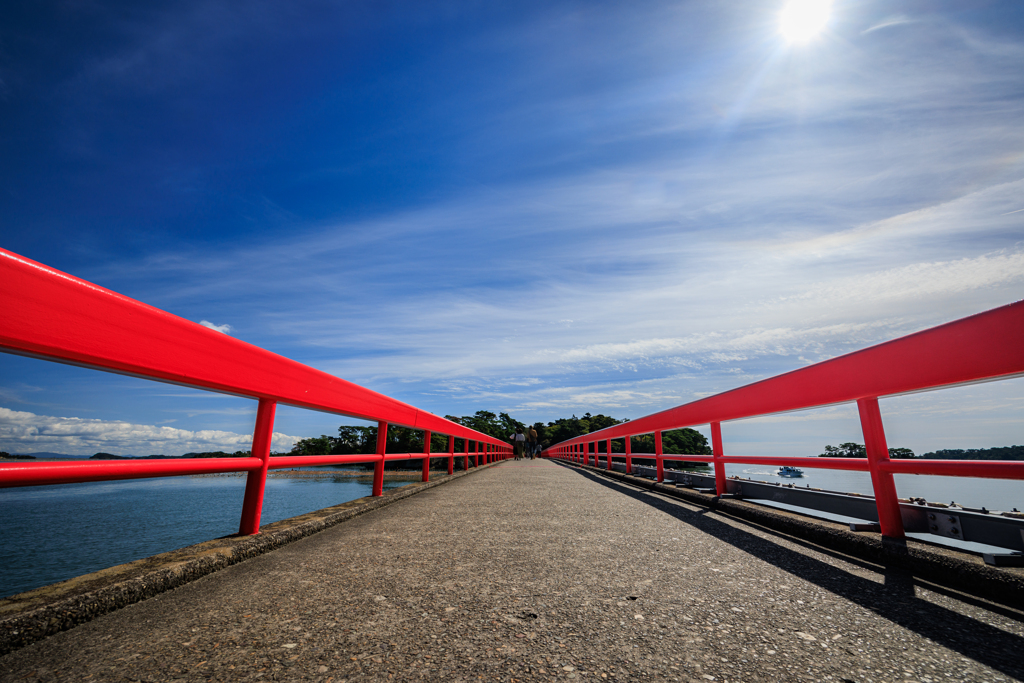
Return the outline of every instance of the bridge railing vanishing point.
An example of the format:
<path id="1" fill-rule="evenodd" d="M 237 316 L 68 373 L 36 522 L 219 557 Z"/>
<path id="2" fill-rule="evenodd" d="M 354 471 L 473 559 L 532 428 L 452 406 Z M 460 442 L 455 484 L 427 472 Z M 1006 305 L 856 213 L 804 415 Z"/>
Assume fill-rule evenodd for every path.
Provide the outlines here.
<path id="1" fill-rule="evenodd" d="M 26 462 L 0 463 L 0 487 L 25 486 L 230 472 L 248 472 L 239 535 L 258 534 L 266 477 L 269 469 L 337 464 L 374 463 L 373 496 L 382 496 L 384 463 L 392 460 L 423 459 L 423 481 L 428 481 L 430 457 L 447 457 L 449 474 L 453 473 L 456 437 L 464 440 L 464 468 L 506 458 L 510 452 L 509 444 L 425 411 L 33 261 L 0 248 L 0 309 L 4 310 L 0 332 L 0 351 L 50 360 L 259 400 L 250 457 L 73 462 Z M 369 455 L 270 456 L 276 407 L 278 403 L 378 422 L 376 453 Z M 387 431 L 390 424 L 424 431 L 423 453 L 386 454 Z M 431 433 L 449 435 L 447 454 L 430 454 Z"/>
<path id="2" fill-rule="evenodd" d="M 905 535 L 893 474 L 911 474 L 1024 480 L 1024 461 L 967 461 L 890 459 L 878 398 L 966 384 L 1006 379 L 1024 374 L 1024 302 L 1017 302 L 767 379 L 555 444 L 543 453 L 549 457 L 598 466 L 598 444 L 604 441 L 605 467 L 611 470 L 614 457 L 624 458 L 626 473 L 633 473 L 632 458 L 656 459 L 656 480 L 664 481 L 664 460 L 707 462 L 713 466 L 716 494 L 727 494 L 726 464 L 792 466 L 869 472 L 882 536 L 902 539 Z M 722 422 L 837 404 L 857 402 L 867 458 L 731 456 L 723 453 Z M 713 455 L 665 455 L 662 449 L 662 431 L 710 424 Z M 631 436 L 654 434 L 655 454 L 631 453 Z M 611 441 L 624 438 L 624 453 L 614 454 Z"/>

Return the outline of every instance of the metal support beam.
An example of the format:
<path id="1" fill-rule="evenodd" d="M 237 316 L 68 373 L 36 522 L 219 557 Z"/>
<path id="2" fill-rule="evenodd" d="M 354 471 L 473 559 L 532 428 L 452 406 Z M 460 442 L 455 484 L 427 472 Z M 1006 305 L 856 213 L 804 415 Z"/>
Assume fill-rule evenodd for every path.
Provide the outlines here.
<path id="1" fill-rule="evenodd" d="M 378 497 L 383 495 L 383 488 L 384 466 L 386 451 L 388 423 L 384 421 L 380 421 L 378 425 L 376 451 L 379 459 L 374 464 L 373 490 L 372 495 Z"/>
<path id="2" fill-rule="evenodd" d="M 259 399 L 256 420 L 253 434 L 252 455 L 262 461 L 261 469 L 248 471 L 239 530 L 239 535 L 251 535 L 258 534 L 272 439 L 276 405 L 276 401 L 265 399 Z"/>
<path id="3" fill-rule="evenodd" d="M 721 496 L 727 492 L 725 465 L 721 460 L 724 455 L 724 450 L 720 422 L 711 422 L 712 442 L 712 447 L 714 460 L 715 486 L 717 495 Z"/>
<path id="4" fill-rule="evenodd" d="M 429 482 L 430 457 L 431 449 L 431 432 L 427 429 L 424 433 L 424 456 L 422 464 L 422 482 Z"/>
<path id="5" fill-rule="evenodd" d="M 879 465 L 889 461 L 888 450 L 877 398 L 862 398 L 857 401 L 867 454 L 868 463 L 877 506 L 882 535 L 891 538 L 901 539 L 905 537 L 904 529 L 900 512 L 898 498 L 892 474 L 880 471 Z"/>

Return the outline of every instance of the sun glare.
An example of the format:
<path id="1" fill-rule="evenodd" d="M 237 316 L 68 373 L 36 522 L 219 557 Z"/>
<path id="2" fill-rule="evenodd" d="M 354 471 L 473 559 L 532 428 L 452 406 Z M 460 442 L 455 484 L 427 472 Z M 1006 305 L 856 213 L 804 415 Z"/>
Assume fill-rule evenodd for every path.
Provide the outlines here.
<path id="1" fill-rule="evenodd" d="M 809 41 L 820 33 L 827 23 L 830 15 L 830 0 L 790 0 L 783 9 L 780 18 L 780 32 L 789 43 L 801 43 Z"/>

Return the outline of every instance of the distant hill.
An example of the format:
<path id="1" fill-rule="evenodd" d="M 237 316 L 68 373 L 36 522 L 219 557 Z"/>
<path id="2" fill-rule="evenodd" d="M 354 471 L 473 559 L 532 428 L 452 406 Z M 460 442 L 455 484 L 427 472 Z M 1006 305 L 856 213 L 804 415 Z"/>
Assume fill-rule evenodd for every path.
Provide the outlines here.
<path id="1" fill-rule="evenodd" d="M 38 452 L 26 454 L 9 454 L 3 457 L 22 459 L 21 455 L 40 460 L 82 460 L 86 459 L 99 460 L 144 459 L 200 458 L 250 457 L 250 451 L 238 451 L 234 453 L 229 453 L 221 451 L 213 452 L 191 452 L 180 456 L 158 455 L 137 456 L 133 455 L 118 455 L 102 452 L 91 454 L 82 455 L 51 452 Z M 272 455 L 286 455 L 284 454 L 272 453 Z"/>
<path id="2" fill-rule="evenodd" d="M 1024 446 L 1018 445 L 981 449 L 944 449 L 922 454 L 920 458 L 947 460 L 988 460 L 1017 461 L 1024 460 Z"/>
<path id="3" fill-rule="evenodd" d="M 37 458 L 33 455 L 21 455 L 15 454 L 13 455 L 9 453 L 4 451 L 0 451 L 0 459 L 30 460 Z"/>
<path id="4" fill-rule="evenodd" d="M 36 452 L 25 454 L 38 459 L 81 459 L 91 457 L 88 455 L 75 455 L 51 452 Z"/>
<path id="5" fill-rule="evenodd" d="M 156 455 L 140 456 L 125 455 L 125 456 L 101 452 L 92 455 L 89 459 L 98 460 L 146 459 L 166 459 L 189 458 L 219 458 L 242 457 L 248 457 L 251 453 L 247 451 L 240 451 L 233 453 L 228 453 L 221 451 L 214 452 L 192 452 L 179 456 Z"/>

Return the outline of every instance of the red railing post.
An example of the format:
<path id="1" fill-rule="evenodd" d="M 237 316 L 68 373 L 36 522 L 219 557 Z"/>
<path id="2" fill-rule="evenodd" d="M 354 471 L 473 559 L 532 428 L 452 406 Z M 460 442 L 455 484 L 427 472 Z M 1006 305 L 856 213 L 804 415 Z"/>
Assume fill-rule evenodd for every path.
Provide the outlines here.
<path id="1" fill-rule="evenodd" d="M 631 442 L 631 436 L 625 436 L 625 441 L 626 472 L 628 474 L 632 474 Z"/>
<path id="2" fill-rule="evenodd" d="M 429 482 L 430 455 L 431 451 L 431 432 L 427 429 L 424 433 L 424 456 L 422 466 L 422 475 L 421 482 Z"/>
<path id="3" fill-rule="evenodd" d="M 716 494 L 721 495 L 727 493 L 727 487 L 725 470 L 725 466 L 721 459 L 724 453 L 720 422 L 712 422 L 711 425 L 713 455 L 714 459 L 714 469 L 716 489 Z"/>
<path id="4" fill-rule="evenodd" d="M 857 402 L 867 454 L 868 464 L 873 486 L 881 533 L 882 535 L 890 538 L 901 539 L 905 536 L 896 488 L 892 474 L 880 471 L 879 464 L 889 460 L 884 429 L 877 398 L 861 398 Z"/>
<path id="5" fill-rule="evenodd" d="M 379 421 L 378 426 L 376 452 L 379 457 L 374 464 L 373 490 L 372 495 L 378 497 L 383 495 L 383 487 L 384 467 L 386 450 L 388 423 L 384 421 Z"/>
<path id="6" fill-rule="evenodd" d="M 611 440 L 610 438 L 606 440 L 606 470 L 611 470 L 612 458 L 612 447 Z"/>
<path id="7" fill-rule="evenodd" d="M 453 475 L 454 471 L 454 444 L 455 438 L 452 434 L 448 438 L 448 475 Z"/>
<path id="8" fill-rule="evenodd" d="M 470 444 L 470 440 L 464 438 L 464 452 L 463 456 L 464 462 L 464 470 L 467 471 L 469 470 L 469 460 Z"/>
<path id="9" fill-rule="evenodd" d="M 257 470 L 249 470 L 247 477 L 239 530 L 239 535 L 251 535 L 258 534 L 267 474 L 276 408 L 276 401 L 265 399 L 259 399 L 252 444 L 252 456 L 262 459 L 262 466 Z"/>
<path id="10" fill-rule="evenodd" d="M 664 464 L 663 459 L 662 432 L 659 430 L 654 432 L 655 442 L 656 468 L 656 481 L 661 483 L 664 479 Z"/>

